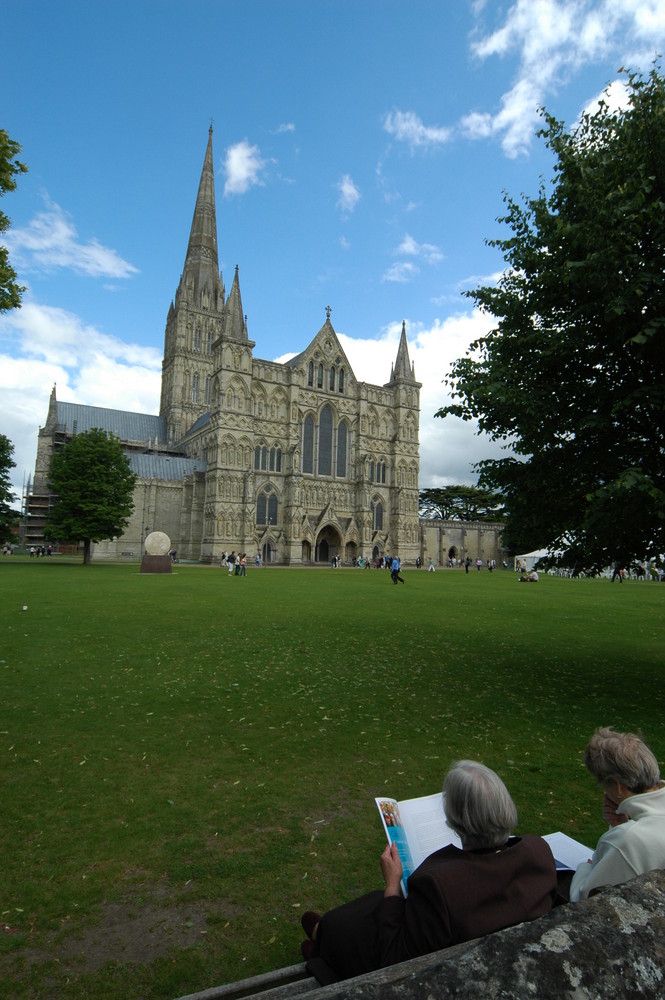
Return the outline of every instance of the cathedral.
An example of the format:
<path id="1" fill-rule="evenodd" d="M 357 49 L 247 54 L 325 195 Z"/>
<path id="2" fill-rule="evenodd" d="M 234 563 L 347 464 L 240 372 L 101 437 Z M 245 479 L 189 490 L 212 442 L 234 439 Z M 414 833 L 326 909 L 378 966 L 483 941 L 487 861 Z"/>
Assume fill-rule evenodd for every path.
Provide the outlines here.
<path id="1" fill-rule="evenodd" d="M 48 477 L 52 453 L 76 434 L 97 427 L 119 438 L 137 478 L 132 517 L 123 535 L 93 545 L 93 559 L 141 557 L 146 536 L 154 530 L 166 532 L 180 559 L 217 563 L 223 552 L 246 552 L 250 561 L 259 553 L 264 562 L 297 565 L 327 562 L 338 555 L 345 564 L 391 553 L 412 564 L 422 552 L 418 512 L 419 386 L 410 360 L 404 324 L 389 378 L 383 385 L 358 382 L 331 323 L 329 307 L 323 324 L 305 349 L 284 364 L 256 358 L 244 314 L 237 266 L 228 295 L 218 264 L 212 129 L 209 134 L 183 270 L 166 321 L 159 416 L 61 402 L 52 391 L 45 425 L 39 432 L 36 467 L 26 503 L 30 514 L 26 545 L 42 543 L 49 504 Z"/>

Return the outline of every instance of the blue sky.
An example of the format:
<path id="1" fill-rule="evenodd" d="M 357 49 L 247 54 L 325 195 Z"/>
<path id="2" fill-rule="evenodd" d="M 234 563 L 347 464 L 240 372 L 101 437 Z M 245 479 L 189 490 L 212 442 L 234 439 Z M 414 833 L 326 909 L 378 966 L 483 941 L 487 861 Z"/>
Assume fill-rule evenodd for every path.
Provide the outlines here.
<path id="1" fill-rule="evenodd" d="M 539 105 L 571 125 L 609 85 L 613 101 L 622 101 L 619 67 L 647 70 L 665 45 L 665 0 L 411 0 L 125 0 L 2 2 L 3 45 L 0 126 L 19 142 L 29 171 L 1 204 L 13 223 L 4 240 L 26 291 L 22 309 L 0 316 L 0 428 L 15 444 L 17 491 L 34 468 L 37 428 L 44 423 L 52 385 L 63 400 L 157 413 L 165 318 L 182 269 L 211 118 L 213 122 L 220 266 L 229 290 L 236 263 L 255 356 L 273 359 L 299 353 L 325 321 L 326 305 L 357 377 L 378 384 L 388 381 L 403 319 L 421 390 L 421 487 L 473 480 L 472 463 L 497 453 L 497 446 L 475 435 L 474 425 L 432 417 L 446 399 L 443 379 L 450 365 L 489 324 L 461 291 L 496 279 L 503 260 L 485 241 L 499 233 L 504 194 L 534 193 L 552 174 L 552 160 L 537 137 Z"/>

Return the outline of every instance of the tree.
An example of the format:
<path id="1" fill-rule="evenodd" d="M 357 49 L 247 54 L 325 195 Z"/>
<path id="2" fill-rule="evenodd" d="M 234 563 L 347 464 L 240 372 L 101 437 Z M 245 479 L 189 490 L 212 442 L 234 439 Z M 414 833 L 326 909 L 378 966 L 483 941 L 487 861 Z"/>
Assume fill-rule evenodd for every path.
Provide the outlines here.
<path id="1" fill-rule="evenodd" d="M 133 510 L 133 491 L 137 476 L 131 471 L 129 462 L 118 441 L 101 429 L 94 428 L 87 432 L 79 434 L 53 454 L 48 486 L 56 496 L 47 519 L 47 530 L 51 536 L 74 542 L 84 541 L 84 564 L 90 564 L 91 543 L 121 535 Z"/>
<path id="2" fill-rule="evenodd" d="M 5 435 L 0 434 L 0 544 L 3 544 L 11 539 L 12 535 L 11 529 L 18 521 L 19 515 L 10 507 L 16 498 L 11 488 L 10 471 L 17 464 L 13 461 L 14 445 Z"/>
<path id="3" fill-rule="evenodd" d="M 463 521 L 482 521 L 495 522 L 503 520 L 503 498 L 494 492 L 477 486 L 453 485 L 444 487 L 421 490 L 419 494 L 419 511 L 421 517 L 431 518 L 456 519 Z"/>
<path id="4" fill-rule="evenodd" d="M 540 134 L 555 157 L 554 178 L 549 192 L 542 183 L 538 196 L 517 202 L 506 195 L 507 214 L 499 220 L 511 229 L 509 237 L 489 242 L 503 251 L 508 267 L 496 286 L 484 286 L 466 293 L 498 321 L 495 329 L 471 345 L 466 356 L 455 362 L 447 378 L 454 401 L 436 413 L 478 420 L 479 430 L 507 446 L 507 457 L 479 463 L 480 485 L 500 491 L 506 501 L 507 523 L 503 541 L 515 552 L 550 546 L 597 567 L 665 552 L 665 81 L 656 66 L 646 78 L 629 73 L 626 108 L 614 112 L 604 100 L 571 131 L 545 111 Z"/>
<path id="5" fill-rule="evenodd" d="M 20 145 L 11 139 L 5 130 L 0 129 L 0 196 L 16 188 L 15 176 L 27 171 L 27 167 L 16 158 L 21 150 Z M 18 285 L 16 273 L 9 263 L 9 257 L 7 248 L 0 245 L 0 312 L 20 307 L 21 295 L 25 288 Z M 10 224 L 9 218 L 0 211 L 0 235 L 8 229 Z"/>

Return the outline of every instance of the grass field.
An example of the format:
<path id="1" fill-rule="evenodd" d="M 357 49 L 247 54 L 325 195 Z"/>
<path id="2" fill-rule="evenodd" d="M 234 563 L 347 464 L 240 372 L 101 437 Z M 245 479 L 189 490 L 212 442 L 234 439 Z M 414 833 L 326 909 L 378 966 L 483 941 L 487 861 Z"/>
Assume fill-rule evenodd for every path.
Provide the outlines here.
<path id="1" fill-rule="evenodd" d="M 83 566 L 47 560 L 21 562 L 12 558 L 0 562 L 0 843 L 2 851 L 0 957 L 3 996 L 14 998 L 171 998 L 299 960 L 300 914 L 328 907 L 381 884 L 378 862 L 384 839 L 372 797 L 383 792 L 401 798 L 436 792 L 451 761 L 461 757 L 478 758 L 501 773 L 517 803 L 522 831 L 544 833 L 560 829 L 592 846 L 604 829 L 598 792 L 582 764 L 584 743 L 598 724 L 641 730 L 661 761 L 665 758 L 663 671 L 665 663 L 665 585 L 542 578 L 538 585 L 520 585 L 511 572 L 407 571 L 405 586 L 394 587 L 385 571 L 250 569 L 245 580 L 214 568 L 176 566 L 173 576 L 141 576 L 135 566 Z"/>

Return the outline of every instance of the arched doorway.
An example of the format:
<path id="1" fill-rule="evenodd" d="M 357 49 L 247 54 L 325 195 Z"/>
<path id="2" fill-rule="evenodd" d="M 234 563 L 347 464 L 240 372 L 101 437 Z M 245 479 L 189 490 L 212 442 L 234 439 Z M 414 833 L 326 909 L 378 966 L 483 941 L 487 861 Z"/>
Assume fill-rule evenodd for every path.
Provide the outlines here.
<path id="1" fill-rule="evenodd" d="M 341 538 L 338 531 L 330 525 L 323 528 L 318 537 L 316 542 L 315 557 L 315 562 L 329 562 L 335 555 L 341 555 Z"/>
<path id="2" fill-rule="evenodd" d="M 303 562 L 310 562 L 312 557 L 311 552 L 312 554 L 311 543 L 308 541 L 302 541 L 302 553 L 301 557 Z"/>
<path id="3" fill-rule="evenodd" d="M 272 546 L 270 542 L 265 542 L 262 547 L 262 561 L 264 566 L 269 564 L 273 561 L 276 556 L 276 550 Z"/>

